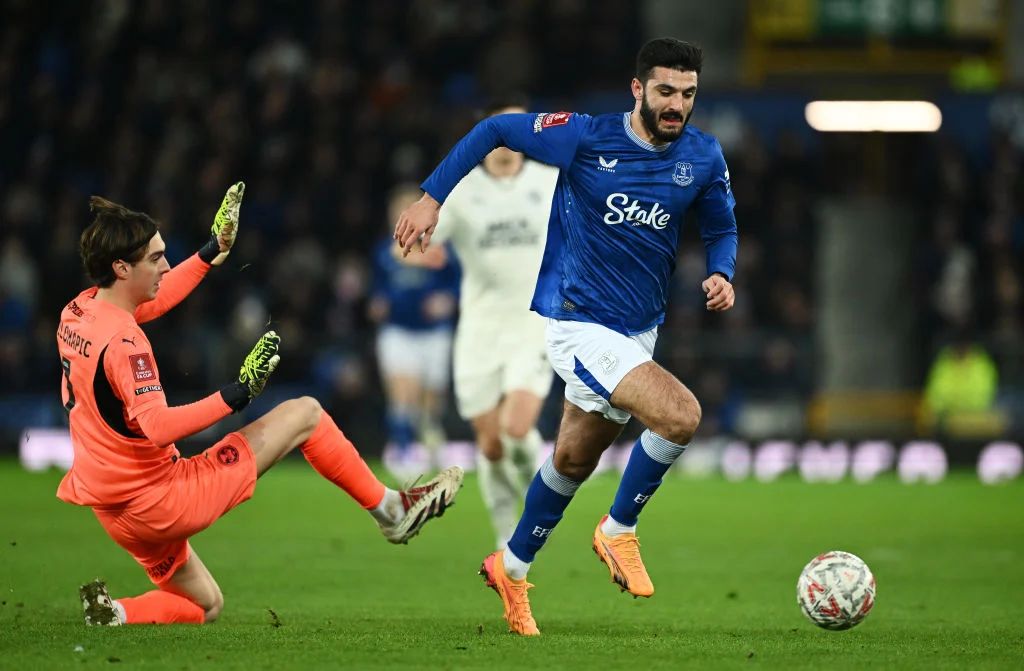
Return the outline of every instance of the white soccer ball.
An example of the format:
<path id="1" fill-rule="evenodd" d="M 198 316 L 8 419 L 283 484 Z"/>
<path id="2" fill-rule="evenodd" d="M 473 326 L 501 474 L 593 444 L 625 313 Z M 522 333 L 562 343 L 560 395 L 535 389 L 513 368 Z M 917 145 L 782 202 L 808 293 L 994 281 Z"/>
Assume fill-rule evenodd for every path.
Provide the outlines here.
<path id="1" fill-rule="evenodd" d="M 797 601 L 805 616 L 816 625 L 829 630 L 842 630 L 854 627 L 866 617 L 874 605 L 876 588 L 875 578 L 866 563 L 854 554 L 841 551 L 830 551 L 817 556 L 806 565 L 800 575 L 797 586 Z"/>

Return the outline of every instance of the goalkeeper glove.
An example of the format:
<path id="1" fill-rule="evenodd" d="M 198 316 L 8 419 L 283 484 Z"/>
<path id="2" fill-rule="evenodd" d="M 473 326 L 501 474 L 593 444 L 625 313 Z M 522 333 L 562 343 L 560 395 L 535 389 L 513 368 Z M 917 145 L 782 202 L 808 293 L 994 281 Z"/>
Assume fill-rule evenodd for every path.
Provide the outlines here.
<path id="1" fill-rule="evenodd" d="M 276 368 L 280 361 L 278 351 L 281 338 L 272 330 L 263 335 L 253 348 L 242 364 L 237 380 L 221 389 L 221 394 L 224 401 L 235 413 L 243 409 L 257 396 L 263 391 L 270 376 Z"/>
<path id="2" fill-rule="evenodd" d="M 237 234 L 240 208 L 245 186 L 244 182 L 239 182 L 229 188 L 215 216 L 211 231 L 211 237 L 209 241 L 199 252 L 200 258 L 211 265 L 221 265 L 226 258 L 234 244 Z"/>

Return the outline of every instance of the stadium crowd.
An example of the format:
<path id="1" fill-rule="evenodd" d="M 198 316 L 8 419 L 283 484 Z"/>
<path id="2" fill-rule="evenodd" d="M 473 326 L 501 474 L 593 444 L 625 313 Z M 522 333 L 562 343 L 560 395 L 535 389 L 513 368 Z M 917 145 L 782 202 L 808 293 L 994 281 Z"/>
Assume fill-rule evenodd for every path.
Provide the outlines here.
<path id="1" fill-rule="evenodd" d="M 243 0 L 232 4 L 99 1 L 63 4 L 54 12 L 38 3 L 10 2 L 0 40 L 0 361 L 7 402 L 51 397 L 53 417 L 61 421 L 54 330 L 62 305 L 82 287 L 77 238 L 89 219 L 88 195 L 99 194 L 157 217 L 173 264 L 199 247 L 226 186 L 239 179 L 248 182 L 238 246 L 226 266 L 210 274 L 203 287 L 151 331 L 170 399 L 187 400 L 228 380 L 238 356 L 269 322 L 282 336 L 282 359 L 273 384 L 313 392 L 356 439 L 380 439 L 384 405 L 373 359 L 373 328 L 367 317 L 369 249 L 393 224 L 385 219 L 387 193 L 396 184 L 423 179 L 427 168 L 474 122 L 475 109 L 489 97 L 510 90 L 528 91 L 539 109 L 574 109 L 591 94 L 622 91 L 621 109 L 630 108 L 628 67 L 642 36 L 636 7 L 611 0 L 508 3 L 455 0 L 417 0 L 411 4 L 325 0 L 299 6 Z M 686 230 L 659 359 L 692 387 L 705 408 L 703 433 L 731 432 L 743 401 L 761 396 L 807 399 L 814 393 L 815 196 L 823 189 L 820 154 L 795 130 L 767 140 L 747 126 L 725 149 L 734 186 L 741 237 L 735 310 L 716 316 L 703 309 L 704 252 L 693 226 Z M 1001 372 L 1020 381 L 1020 360 L 1002 354 L 1021 341 L 1022 150 L 993 137 L 991 162 L 976 167 L 952 138 L 939 137 L 931 164 L 942 188 L 914 190 L 922 237 L 912 299 L 927 306 L 918 326 L 933 353 L 948 331 L 971 324 L 996 354 Z M 599 44 L 602 58 L 578 58 Z"/>

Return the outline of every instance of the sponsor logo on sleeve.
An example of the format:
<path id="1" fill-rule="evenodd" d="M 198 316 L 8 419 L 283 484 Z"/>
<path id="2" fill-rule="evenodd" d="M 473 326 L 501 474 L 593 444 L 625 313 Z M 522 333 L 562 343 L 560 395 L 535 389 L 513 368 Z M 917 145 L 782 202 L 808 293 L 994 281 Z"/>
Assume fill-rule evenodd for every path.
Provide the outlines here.
<path id="1" fill-rule="evenodd" d="M 147 382 L 156 379 L 156 375 L 150 354 L 146 353 L 134 354 L 128 357 L 131 368 L 136 382 Z"/>

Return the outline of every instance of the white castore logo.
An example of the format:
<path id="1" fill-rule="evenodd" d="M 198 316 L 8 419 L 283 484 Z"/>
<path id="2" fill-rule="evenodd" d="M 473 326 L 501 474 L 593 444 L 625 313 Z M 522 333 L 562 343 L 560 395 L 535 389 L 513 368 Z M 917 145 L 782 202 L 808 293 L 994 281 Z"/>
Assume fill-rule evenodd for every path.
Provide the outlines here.
<path id="1" fill-rule="evenodd" d="M 603 216 L 604 223 L 611 225 L 621 224 L 625 221 L 631 222 L 633 226 L 649 225 L 658 230 L 664 229 L 669 223 L 671 215 L 664 210 L 660 203 L 655 202 L 648 211 L 635 199 L 631 200 L 628 195 L 621 193 L 613 193 L 606 198 L 606 205 L 610 211 Z"/>
<path id="2" fill-rule="evenodd" d="M 603 156 L 599 156 L 599 166 L 598 170 L 605 172 L 614 173 L 617 164 L 619 159 L 613 159 L 609 160 L 604 158 Z"/>

